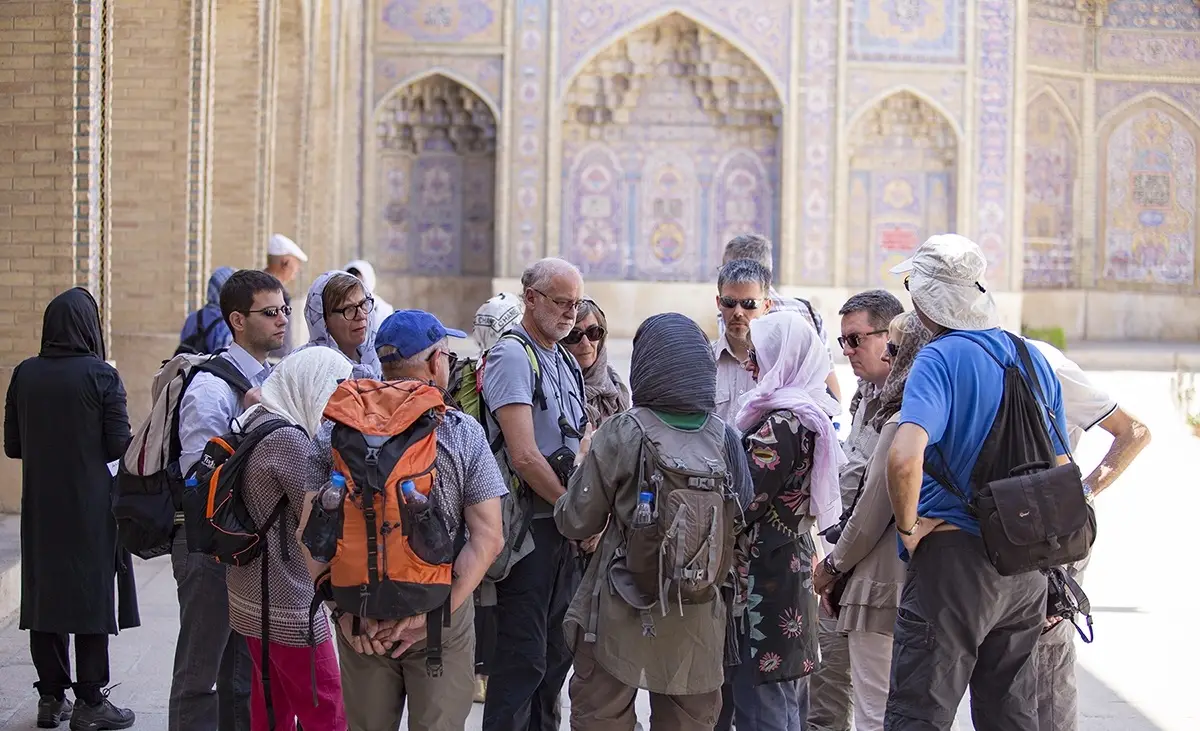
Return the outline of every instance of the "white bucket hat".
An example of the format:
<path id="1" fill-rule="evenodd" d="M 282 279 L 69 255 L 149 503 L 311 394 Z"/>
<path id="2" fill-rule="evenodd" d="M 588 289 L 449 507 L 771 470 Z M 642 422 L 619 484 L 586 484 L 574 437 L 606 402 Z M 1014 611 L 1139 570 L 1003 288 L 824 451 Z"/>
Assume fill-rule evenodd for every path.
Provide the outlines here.
<path id="1" fill-rule="evenodd" d="M 473 335 L 482 352 L 490 349 L 505 332 L 520 321 L 524 312 L 521 300 L 517 295 L 505 292 L 495 295 L 484 303 L 478 310 L 474 319 Z"/>
<path id="2" fill-rule="evenodd" d="M 957 234 L 940 234 L 929 237 L 916 251 L 912 257 L 892 269 L 892 274 L 910 273 L 907 286 L 915 306 L 932 321 L 948 329 L 969 331 L 991 329 L 999 326 L 999 318 L 995 302 L 984 278 L 987 262 L 979 246 L 968 238 Z"/>

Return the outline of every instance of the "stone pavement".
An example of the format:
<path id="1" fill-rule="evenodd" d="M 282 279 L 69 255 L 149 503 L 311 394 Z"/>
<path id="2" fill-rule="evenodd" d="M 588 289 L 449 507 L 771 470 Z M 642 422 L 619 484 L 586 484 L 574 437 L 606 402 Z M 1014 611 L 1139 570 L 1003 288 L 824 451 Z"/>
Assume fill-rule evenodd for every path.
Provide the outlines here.
<path id="1" fill-rule="evenodd" d="M 1193 699 L 1196 660 L 1200 657 L 1200 635 L 1193 631 L 1197 594 L 1189 572 L 1179 573 L 1179 555 L 1191 555 L 1194 516 L 1200 515 L 1200 499 L 1194 485 L 1200 462 L 1198 443 L 1174 411 L 1169 390 L 1169 373 L 1105 372 L 1094 376 L 1152 428 L 1155 440 L 1131 471 L 1098 501 L 1101 529 L 1086 586 L 1094 608 L 1097 638 L 1092 646 L 1079 645 L 1083 731 L 1192 731 L 1200 727 L 1200 714 Z M 177 608 L 169 561 L 160 559 L 137 566 L 143 626 L 112 639 L 112 678 L 122 684 L 113 691 L 113 700 L 138 711 L 138 729 L 161 731 L 166 728 L 166 705 L 177 625 Z M 14 616 L 0 631 L 0 730 L 33 728 L 36 700 L 32 687 L 35 675 L 28 657 L 27 635 L 16 628 Z M 1078 455 L 1085 468 L 1093 466 L 1107 447 L 1107 434 L 1087 434 Z M 844 366 L 838 370 L 847 391 L 854 380 Z M 468 729 L 478 729 L 481 707 L 475 706 Z M 645 697 L 638 700 L 642 722 L 649 718 Z M 972 728 L 964 714 L 958 728 L 962 731 Z M 625 358 L 614 358 L 622 371 L 628 367 Z"/>

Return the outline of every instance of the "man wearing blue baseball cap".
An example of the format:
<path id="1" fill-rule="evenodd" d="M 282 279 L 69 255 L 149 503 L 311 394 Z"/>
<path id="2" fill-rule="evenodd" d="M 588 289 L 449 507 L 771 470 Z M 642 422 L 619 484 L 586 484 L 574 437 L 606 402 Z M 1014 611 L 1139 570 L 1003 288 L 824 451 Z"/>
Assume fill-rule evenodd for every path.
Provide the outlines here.
<path id="1" fill-rule="evenodd" d="M 410 727 L 439 731 L 461 731 L 473 704 L 475 677 L 473 642 L 474 606 L 473 593 L 503 546 L 501 499 L 508 492 L 480 423 L 457 409 L 448 409 L 436 431 L 438 444 L 432 502 L 451 535 L 459 535 L 464 521 L 469 537 L 455 560 L 451 590 L 451 623 L 442 630 L 442 674 L 431 678 L 426 669 L 425 627 L 382 622 L 359 652 L 350 638 L 339 635 L 338 643 L 346 716 L 350 728 L 397 729 L 407 704 Z M 449 348 L 448 338 L 466 339 L 465 332 L 445 327 L 433 314 L 418 310 L 400 310 L 382 321 L 375 340 L 384 380 L 416 379 L 446 389 L 456 355 Z M 316 436 L 318 453 L 328 454 L 330 431 L 324 427 Z M 395 643 L 398 658 L 376 652 Z"/>

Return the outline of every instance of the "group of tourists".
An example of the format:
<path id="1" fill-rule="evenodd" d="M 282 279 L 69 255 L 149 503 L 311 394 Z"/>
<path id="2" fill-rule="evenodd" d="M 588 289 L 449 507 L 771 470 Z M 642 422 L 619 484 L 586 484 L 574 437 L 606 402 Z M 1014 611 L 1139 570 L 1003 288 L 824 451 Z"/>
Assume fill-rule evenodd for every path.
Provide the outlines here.
<path id="1" fill-rule="evenodd" d="M 168 711 L 170 730 L 398 730 L 460 731 L 478 701 L 485 731 L 552 731 L 563 724 L 562 688 L 569 683 L 569 724 L 574 731 L 633 731 L 638 690 L 650 692 L 650 729 L 788 731 L 949 730 L 968 687 L 977 730 L 1076 731 L 1073 626 L 1081 620 L 1082 575 L 1096 530 L 1091 500 L 1115 481 L 1149 440 L 1149 432 L 1056 348 L 1002 330 L 979 247 L 961 235 L 933 235 L 899 268 L 913 308 L 882 289 L 856 293 L 841 306 L 839 345 L 859 382 L 849 402 L 849 437 L 838 440 L 842 401 L 823 320 L 811 303 L 776 291 L 770 241 L 750 233 L 729 241 L 716 283 L 717 339 L 681 313 L 653 315 L 635 329 L 628 384 L 608 361 L 608 319 L 571 263 L 548 257 L 526 268 L 517 294 L 501 293 L 481 305 L 469 336 L 419 309 L 395 310 L 377 295 L 375 270 L 362 259 L 316 277 L 302 305 L 309 341 L 290 343 L 294 310 L 287 289 L 308 257 L 288 238 L 272 238 L 267 270 L 213 271 L 205 306 L 187 317 L 177 351 L 154 380 L 154 414 L 131 430 L 122 379 L 106 357 L 96 300 L 82 287 L 63 292 L 45 308 L 41 352 L 14 370 L 5 407 L 5 453 L 23 462 L 21 618 L 37 673 L 39 728 L 128 729 L 135 714 L 109 701 L 108 636 L 138 623 L 132 556 L 170 555 L 181 617 Z M 1115 437 L 1099 468 L 1084 476 L 1070 456 L 1083 432 L 1097 425 Z M 460 359 L 452 342 L 470 338 L 480 354 Z M 76 659 L 74 680 L 67 651 L 73 635 Z"/>

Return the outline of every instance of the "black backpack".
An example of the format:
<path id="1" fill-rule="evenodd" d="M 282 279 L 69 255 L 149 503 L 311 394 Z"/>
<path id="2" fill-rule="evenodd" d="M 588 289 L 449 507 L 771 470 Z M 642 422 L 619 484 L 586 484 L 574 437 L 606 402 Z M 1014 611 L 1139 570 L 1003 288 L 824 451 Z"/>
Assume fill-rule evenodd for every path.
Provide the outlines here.
<path id="1" fill-rule="evenodd" d="M 152 387 L 154 399 L 150 414 L 138 428 L 120 462 L 116 479 L 112 508 L 117 524 L 119 541 L 124 548 L 144 560 L 170 553 L 180 510 L 184 481 L 180 467 L 179 410 L 183 396 L 197 374 L 207 372 L 221 379 L 240 396 L 252 387 L 233 362 L 222 357 L 185 354 L 166 361 L 155 376 Z"/>
<path id="2" fill-rule="evenodd" d="M 942 464 L 936 466 L 926 459 L 924 471 L 960 499 L 978 521 L 988 558 L 1000 575 L 1009 576 L 1071 564 L 1086 557 L 1096 537 L 1096 514 L 1084 495 L 1081 472 L 1073 460 L 1057 467 L 1056 451 L 1046 426 L 1047 419 L 1070 456 L 1067 436 L 1062 434 L 1048 403 L 1024 339 L 1006 332 L 1016 349 L 1021 366 L 1001 362 L 984 349 L 1003 370 L 1004 392 L 994 420 L 980 451 L 971 478 L 974 496 L 968 501 L 949 475 L 944 455 L 936 448 Z M 960 336 L 975 340 L 953 331 L 942 337 Z"/>
<path id="3" fill-rule="evenodd" d="M 209 337 L 213 330 L 224 321 L 221 317 L 217 317 L 204 327 L 199 326 L 203 309 L 197 313 L 197 328 L 192 334 L 182 339 L 173 355 L 188 354 L 201 355 L 209 353 Z"/>

